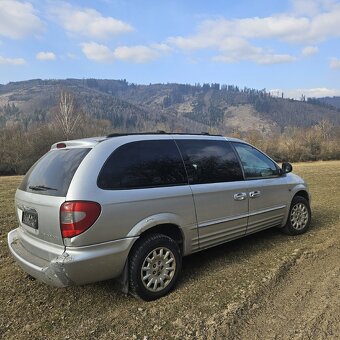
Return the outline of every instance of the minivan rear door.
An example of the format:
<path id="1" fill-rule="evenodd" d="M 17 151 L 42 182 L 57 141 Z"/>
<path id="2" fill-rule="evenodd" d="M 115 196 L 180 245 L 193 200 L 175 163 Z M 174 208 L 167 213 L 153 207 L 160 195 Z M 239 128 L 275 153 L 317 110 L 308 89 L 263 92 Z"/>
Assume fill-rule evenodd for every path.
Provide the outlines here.
<path id="1" fill-rule="evenodd" d="M 22 242 L 26 239 L 24 235 L 43 240 L 47 242 L 56 244 L 63 245 L 63 240 L 61 234 L 59 220 L 59 212 L 61 204 L 64 202 L 70 183 L 79 165 L 90 149 L 88 148 L 64 148 L 62 149 L 52 149 L 33 165 L 24 178 L 16 193 L 15 200 L 17 217 L 22 235 Z"/>
<path id="2" fill-rule="evenodd" d="M 245 235 L 247 226 L 248 206 L 248 200 L 246 186 L 238 159 L 234 150 L 225 138 L 218 139 L 215 137 L 210 139 L 208 138 L 194 137 L 186 138 L 184 136 L 175 140 L 181 152 L 186 168 L 195 203 L 199 235 L 199 245 L 201 250 Z"/>

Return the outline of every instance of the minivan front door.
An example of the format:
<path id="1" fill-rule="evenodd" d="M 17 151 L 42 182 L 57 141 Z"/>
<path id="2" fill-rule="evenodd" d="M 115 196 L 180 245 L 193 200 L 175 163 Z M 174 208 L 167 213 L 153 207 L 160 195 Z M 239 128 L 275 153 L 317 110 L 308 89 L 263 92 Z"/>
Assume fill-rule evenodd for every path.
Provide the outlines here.
<path id="1" fill-rule="evenodd" d="M 182 137 L 175 140 L 181 152 L 185 164 L 189 179 L 189 183 L 193 194 L 196 211 L 199 239 L 199 248 L 204 249 L 234 239 L 244 236 L 247 228 L 248 204 L 247 185 L 244 180 L 241 168 L 235 152 L 229 143 L 223 137 L 219 140 L 213 139 L 199 139 Z"/>
<path id="2" fill-rule="evenodd" d="M 247 185 L 249 201 L 249 216 L 248 220 L 247 235 L 255 232 L 282 224 L 286 211 L 289 207 L 287 205 L 289 193 L 285 175 L 280 177 L 277 165 L 269 158 L 257 149 L 249 145 L 241 143 L 233 143 L 241 160 Z"/>

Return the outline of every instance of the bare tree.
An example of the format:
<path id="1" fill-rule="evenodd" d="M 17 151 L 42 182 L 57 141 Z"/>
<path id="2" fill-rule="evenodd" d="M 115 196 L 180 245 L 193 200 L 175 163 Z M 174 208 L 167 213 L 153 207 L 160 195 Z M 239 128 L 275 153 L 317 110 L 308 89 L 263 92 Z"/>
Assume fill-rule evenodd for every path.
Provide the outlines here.
<path id="1" fill-rule="evenodd" d="M 79 123 L 81 118 L 81 113 L 76 109 L 73 94 L 64 90 L 62 90 L 60 94 L 59 103 L 59 109 L 56 115 L 56 124 L 61 130 L 66 140 L 68 140 L 71 135 Z"/>
<path id="2" fill-rule="evenodd" d="M 322 119 L 315 127 L 320 133 L 322 140 L 327 141 L 330 139 L 332 131 L 333 126 L 328 120 L 324 119 Z"/>

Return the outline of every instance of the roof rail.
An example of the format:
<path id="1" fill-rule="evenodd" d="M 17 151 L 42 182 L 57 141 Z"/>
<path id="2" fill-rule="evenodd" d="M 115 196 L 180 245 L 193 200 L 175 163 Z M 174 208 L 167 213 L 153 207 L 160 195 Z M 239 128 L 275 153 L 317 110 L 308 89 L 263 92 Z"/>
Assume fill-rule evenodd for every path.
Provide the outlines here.
<path id="1" fill-rule="evenodd" d="M 166 132 L 162 130 L 159 130 L 155 132 L 144 132 L 124 133 L 114 133 L 107 135 L 107 138 L 116 137 L 126 136 L 137 135 L 155 135 L 160 134 L 183 135 L 191 135 L 195 136 L 200 135 L 213 136 L 222 137 L 222 135 L 218 134 L 209 134 L 208 132 L 194 133 L 184 133 L 170 132 Z"/>
<path id="2" fill-rule="evenodd" d="M 150 135 L 165 134 L 167 133 L 161 130 L 159 130 L 155 132 L 143 132 L 125 133 L 114 133 L 107 135 L 108 139 L 110 137 L 119 137 L 123 136 L 138 135 Z"/>

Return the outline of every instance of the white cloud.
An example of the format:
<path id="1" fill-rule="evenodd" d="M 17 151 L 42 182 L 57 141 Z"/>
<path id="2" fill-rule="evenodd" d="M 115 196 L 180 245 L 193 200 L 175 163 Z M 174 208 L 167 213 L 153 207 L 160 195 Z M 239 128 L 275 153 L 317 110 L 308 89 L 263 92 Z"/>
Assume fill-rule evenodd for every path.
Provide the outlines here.
<path id="1" fill-rule="evenodd" d="M 297 60 L 294 56 L 278 53 L 252 45 L 249 40 L 254 37 L 255 31 L 254 23 L 262 19 L 256 18 L 253 23 L 249 22 L 253 19 L 245 19 L 229 21 L 224 19 L 205 21 L 200 27 L 196 35 L 187 37 L 173 37 L 168 39 L 168 43 L 177 47 L 183 50 L 188 50 L 213 49 L 220 52 L 217 56 L 213 57 L 213 61 L 225 62 L 228 63 L 247 60 L 260 64 L 271 64 L 291 62 Z M 263 27 L 258 27 L 258 33 L 263 30 L 262 39 L 268 34 Z M 237 29 L 237 21 L 240 25 Z M 266 24 L 270 26 L 269 22 Z"/>
<path id="2" fill-rule="evenodd" d="M 153 44 L 150 46 L 154 49 L 159 50 L 159 51 L 164 53 L 168 53 L 172 51 L 172 48 L 168 45 L 164 43 L 155 43 L 157 44 Z"/>
<path id="3" fill-rule="evenodd" d="M 91 60 L 98 62 L 112 62 L 116 60 L 126 61 L 134 63 L 144 63 L 149 62 L 156 59 L 161 56 L 162 52 L 158 47 L 158 49 L 146 46 L 141 45 L 133 46 L 120 46 L 112 50 L 106 45 L 100 44 L 93 42 L 81 44 L 82 50 L 86 57 Z"/>
<path id="4" fill-rule="evenodd" d="M 226 38 L 231 37 L 236 37 L 246 39 L 276 39 L 287 42 L 292 43 L 320 42 L 331 37 L 340 37 L 340 32 L 338 28 L 338 24 L 340 20 L 340 5 L 334 7 L 331 11 L 318 14 L 312 18 L 302 17 L 297 17 L 291 14 L 280 14 L 268 17 L 257 17 L 238 19 L 226 19 L 222 18 L 214 20 L 206 20 L 198 28 L 197 34 L 187 37 L 178 36 L 170 38 L 169 42 L 182 49 L 192 50 L 217 46 Z"/>
<path id="5" fill-rule="evenodd" d="M 277 54 L 259 47 L 254 46 L 250 44 L 247 40 L 239 38 L 227 38 L 222 41 L 220 41 L 220 45 L 216 47 L 222 52 L 222 53 L 212 58 L 212 60 L 217 62 L 232 63 L 240 61 L 251 61 L 256 63 L 265 65 L 270 64 L 274 64 L 292 62 L 296 60 L 296 57 L 286 54 Z"/>
<path id="6" fill-rule="evenodd" d="M 52 52 L 40 52 L 36 54 L 36 59 L 42 61 L 51 61 L 56 60 L 56 55 Z"/>
<path id="7" fill-rule="evenodd" d="M 317 53 L 318 53 L 319 49 L 317 46 L 307 46 L 302 49 L 302 55 L 305 56 L 311 56 Z"/>
<path id="8" fill-rule="evenodd" d="M 330 62 L 330 68 L 335 69 L 340 69 L 340 60 L 336 58 L 332 58 Z"/>
<path id="9" fill-rule="evenodd" d="M 260 54 L 259 56 L 255 57 L 253 61 L 254 61 L 260 64 L 274 64 L 289 63 L 295 61 L 297 58 L 293 56 L 286 54 L 268 54 L 264 53 L 266 54 Z"/>
<path id="10" fill-rule="evenodd" d="M 94 9 L 87 8 L 83 9 L 79 9 L 74 7 L 69 4 L 64 3 L 64 4 L 49 10 L 57 19 L 66 30 L 68 33 L 72 34 L 85 36 L 97 39 L 107 39 L 115 35 L 133 31 L 133 27 L 130 25 L 120 20 L 110 17 L 105 17 L 100 13 Z"/>
<path id="11" fill-rule="evenodd" d="M 321 12 L 327 11 L 331 11 L 334 6 L 336 6 L 336 2 L 332 0 L 291 0 L 293 9 L 293 14 L 303 16 L 307 16 L 311 17 L 316 15 Z"/>
<path id="12" fill-rule="evenodd" d="M 26 63 L 26 61 L 22 58 L 8 58 L 0 56 L 0 66 L 1 64 L 6 65 L 22 65 Z"/>
<path id="13" fill-rule="evenodd" d="M 34 9 L 31 3 L 26 2 L 22 2 L 11 0 L 1 0 L 0 7 L 1 5 L 0 14 L 0 35 L 7 37 L 7 38 L 18 39 L 28 36 L 32 34 L 39 34 L 43 31 L 44 26 L 42 22 L 36 14 Z"/>
<path id="14" fill-rule="evenodd" d="M 300 99 L 303 94 L 306 98 L 310 97 L 311 98 L 330 97 L 336 96 L 340 96 L 340 89 L 333 89 L 321 87 L 319 88 L 308 88 L 286 89 L 273 89 L 268 92 L 271 92 L 273 96 L 281 96 L 282 91 L 283 93 L 285 98 L 289 98 Z"/>
<path id="15" fill-rule="evenodd" d="M 112 51 L 105 45 L 100 44 L 93 42 L 89 42 L 91 43 L 83 43 L 81 44 L 82 50 L 85 55 L 88 59 L 93 60 L 97 62 L 110 62 L 114 60 L 115 59 L 113 51 Z"/>
<path id="16" fill-rule="evenodd" d="M 113 53 L 116 59 L 121 60 L 128 61 L 136 63 L 145 63 L 156 59 L 160 56 L 159 52 L 154 49 L 151 48 L 146 46 L 139 45 L 137 46 L 121 46 L 116 48 Z"/>
<path id="17" fill-rule="evenodd" d="M 278 41 L 290 44 L 296 44 L 306 46 L 302 51 L 302 55 L 309 56 L 318 52 L 318 48 L 312 44 L 332 38 L 340 37 L 340 32 L 338 28 L 340 20 L 340 3 L 332 0 L 293 0 L 293 12 L 281 13 L 266 17 L 252 17 L 237 19 L 230 19 L 222 18 L 206 20 L 201 23 L 194 34 L 186 36 L 177 36 L 168 38 L 167 42 L 169 45 L 188 52 L 198 50 L 207 49 L 219 51 L 213 60 L 217 61 L 230 62 L 241 60 L 250 60 L 262 64 L 282 63 L 297 60 L 297 58 L 288 54 L 282 54 L 272 50 L 256 46 L 257 40 Z"/>
<path id="18" fill-rule="evenodd" d="M 287 54 L 266 54 L 258 53 L 260 54 L 250 55 L 241 55 L 237 58 L 231 59 L 230 60 L 228 56 L 217 56 L 212 59 L 215 61 L 219 61 L 228 63 L 232 62 L 241 61 L 250 61 L 254 62 L 258 64 L 267 65 L 274 64 L 278 64 L 294 62 L 296 59 L 295 57 Z"/>
<path id="19" fill-rule="evenodd" d="M 232 63 L 240 61 L 250 61 L 254 62 L 258 64 L 266 65 L 273 64 L 287 63 L 295 61 L 296 59 L 295 57 L 290 55 L 284 54 L 279 54 L 263 53 L 261 49 L 258 53 L 250 54 L 245 54 L 240 51 L 236 51 L 230 55 L 219 55 L 212 58 L 212 60 L 217 62 Z"/>

